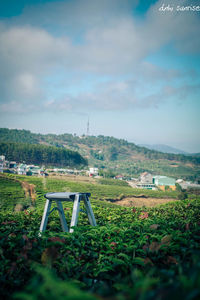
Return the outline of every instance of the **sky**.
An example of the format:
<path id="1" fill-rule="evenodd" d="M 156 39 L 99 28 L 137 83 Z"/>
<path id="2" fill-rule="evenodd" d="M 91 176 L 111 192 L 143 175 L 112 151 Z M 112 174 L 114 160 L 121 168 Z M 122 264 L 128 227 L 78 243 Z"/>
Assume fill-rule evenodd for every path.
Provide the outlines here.
<path id="1" fill-rule="evenodd" d="M 89 134 L 112 136 L 128 140 L 137 144 L 164 144 L 184 150 L 191 153 L 200 152 L 199 118 L 200 106 L 200 41 L 199 37 L 200 19 L 200 1 L 190 0 L 64 0 L 0 0 L 0 127 L 7 128 L 27 129 L 37 133 L 70 133 L 80 135 L 87 134 L 87 123 L 89 119 Z"/>

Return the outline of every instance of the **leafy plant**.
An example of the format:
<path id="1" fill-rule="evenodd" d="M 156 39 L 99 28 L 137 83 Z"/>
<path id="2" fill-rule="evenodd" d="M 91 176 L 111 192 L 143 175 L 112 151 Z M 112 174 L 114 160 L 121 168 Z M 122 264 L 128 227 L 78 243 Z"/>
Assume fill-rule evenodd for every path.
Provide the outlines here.
<path id="1" fill-rule="evenodd" d="M 25 289 L 24 292 L 14 294 L 14 299 L 35 300 L 41 299 L 42 300 L 61 300 L 65 299 L 72 300 L 78 300 L 82 299 L 89 300 L 94 300 L 98 299 L 90 294 L 90 293 L 80 290 L 79 285 L 82 286 L 82 284 L 76 281 L 64 281 L 60 279 L 51 271 L 46 268 L 36 267 L 37 272 L 29 284 Z"/>
<path id="2" fill-rule="evenodd" d="M 28 207 L 20 211 L 14 211 L 10 205 L 0 212 L 0 294 L 2 299 L 45 299 L 102 299 L 127 300 L 131 299 L 150 300 L 187 299 L 198 300 L 200 295 L 200 198 L 192 195 L 188 199 L 150 208 L 126 208 L 117 206 L 101 199 L 118 197 L 122 192 L 126 195 L 134 191 L 127 187 L 120 186 L 69 182 L 63 180 L 49 179 L 43 185 L 43 179 L 11 175 L 7 175 L 2 181 L 5 188 L 10 189 L 9 202 L 4 201 L 9 196 L 5 193 L 1 199 L 4 203 L 15 202 L 15 188 L 20 189 L 21 184 L 17 181 L 26 181 L 35 185 L 36 197 L 36 205 L 34 209 Z M 74 191 L 92 191 L 92 206 L 98 226 L 94 227 L 89 225 L 86 214 L 80 212 L 79 222 L 72 233 L 62 233 L 59 217 L 55 211 L 50 215 L 46 232 L 38 236 L 45 201 L 43 195 L 48 191 L 63 191 L 67 189 Z M 73 202 L 67 202 L 63 205 L 67 223 L 71 219 Z"/>

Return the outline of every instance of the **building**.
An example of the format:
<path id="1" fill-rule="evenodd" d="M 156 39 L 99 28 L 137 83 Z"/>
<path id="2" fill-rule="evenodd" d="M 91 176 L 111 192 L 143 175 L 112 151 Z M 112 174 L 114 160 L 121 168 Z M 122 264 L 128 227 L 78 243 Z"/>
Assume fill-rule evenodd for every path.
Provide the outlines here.
<path id="1" fill-rule="evenodd" d="M 89 170 L 88 174 L 90 175 L 88 176 L 98 176 L 99 172 L 98 174 L 98 168 L 92 167 L 90 167 Z"/>
<path id="2" fill-rule="evenodd" d="M 152 183 L 153 176 L 149 173 L 147 172 L 145 172 L 141 174 L 140 177 L 140 183 L 146 183 L 144 184 L 151 183 Z"/>
<path id="3" fill-rule="evenodd" d="M 5 161 L 5 156 L 3 155 L 0 156 L 0 161 Z"/>
<path id="4" fill-rule="evenodd" d="M 183 190 L 194 189 L 200 189 L 200 184 L 190 182 L 186 181 L 182 180 L 184 179 L 179 179 L 175 182 L 178 183 L 180 185 Z"/>
<path id="5" fill-rule="evenodd" d="M 120 174 L 118 176 L 117 174 L 114 178 L 114 179 L 123 180 L 124 178 L 124 176 Z"/>
<path id="6" fill-rule="evenodd" d="M 154 176 L 152 182 L 154 184 L 160 188 L 160 189 L 165 190 L 165 187 L 168 187 L 172 189 L 172 190 L 176 190 L 176 186 L 175 183 L 176 183 L 175 179 L 170 177 L 164 176 L 157 175 L 159 176 Z"/>
<path id="7" fill-rule="evenodd" d="M 4 173 L 3 172 L 5 165 L 5 157 L 6 156 L 2 155 L 0 157 L 0 173 Z"/>
<path id="8" fill-rule="evenodd" d="M 29 167 L 28 165 L 26 169 L 27 175 L 31 176 L 29 175 L 34 176 L 42 176 L 44 175 L 44 171 L 43 167 L 41 168 L 38 166 L 33 165 L 29 165 Z"/>
<path id="9" fill-rule="evenodd" d="M 30 165 L 29 170 L 32 174 L 33 175 L 43 175 L 44 171 L 39 168 L 41 167 L 37 166 L 31 166 Z"/>
<path id="10" fill-rule="evenodd" d="M 9 164 L 9 168 L 13 168 L 13 169 L 17 168 L 17 163 L 14 161 L 10 161 Z"/>
<path id="11" fill-rule="evenodd" d="M 150 183 L 137 183 L 136 186 L 136 188 L 146 189 L 155 190 L 157 189 L 155 185 L 156 184 Z"/>
<path id="12" fill-rule="evenodd" d="M 150 173 L 146 172 L 145 172 L 141 174 L 140 175 L 139 180 L 135 183 L 135 187 L 137 188 L 146 189 L 156 190 L 156 186 L 155 185 L 152 181 L 153 177 Z"/>
<path id="13" fill-rule="evenodd" d="M 25 164 L 19 164 L 17 169 L 17 173 L 20 175 L 26 175 L 27 169 L 27 165 Z"/>

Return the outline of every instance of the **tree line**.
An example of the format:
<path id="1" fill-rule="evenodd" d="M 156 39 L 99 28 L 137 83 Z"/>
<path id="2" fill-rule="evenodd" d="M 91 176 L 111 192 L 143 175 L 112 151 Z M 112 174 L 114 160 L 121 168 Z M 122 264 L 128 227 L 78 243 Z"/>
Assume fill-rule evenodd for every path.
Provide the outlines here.
<path id="1" fill-rule="evenodd" d="M 6 155 L 6 160 L 20 162 L 24 162 L 28 164 L 47 165 L 59 166 L 64 167 L 74 167 L 83 166 L 87 165 L 87 160 L 81 156 L 78 152 L 72 151 L 64 148 L 60 148 L 49 146 L 33 144 L 17 143 L 12 143 L 0 142 L 0 155 Z"/>

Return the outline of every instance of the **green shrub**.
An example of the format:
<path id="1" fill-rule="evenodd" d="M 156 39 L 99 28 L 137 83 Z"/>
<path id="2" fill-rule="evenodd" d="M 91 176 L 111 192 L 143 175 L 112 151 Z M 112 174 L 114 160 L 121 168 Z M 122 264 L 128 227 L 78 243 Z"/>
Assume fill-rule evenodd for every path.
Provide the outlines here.
<path id="1" fill-rule="evenodd" d="M 135 190 L 131 188 L 105 185 L 86 184 L 53 179 L 47 179 L 44 183 L 42 178 L 17 176 L 17 180 L 25 180 L 35 185 L 37 196 L 35 210 L 28 208 L 23 211 L 14 212 L 7 203 L 7 209 L 0 211 L 0 294 L 2 299 L 11 300 L 14 294 L 17 299 L 37 300 L 66 299 L 94 299 L 133 300 L 137 299 L 148 300 L 188 299 L 197 300 L 200 295 L 200 230 L 199 226 L 200 214 L 200 198 L 195 196 L 185 200 L 173 202 L 153 208 L 126 208 L 113 205 L 101 200 L 105 197 L 118 197 L 122 194 L 127 195 Z M 54 210 L 49 218 L 46 232 L 39 236 L 39 228 L 44 207 L 45 200 L 43 196 L 46 191 L 63 191 L 67 189 L 74 191 L 91 191 L 94 195 L 91 202 L 97 223 L 96 227 L 89 226 L 86 214 L 80 212 L 78 225 L 72 234 L 62 232 L 58 212 Z M 20 183 L 14 179 L 13 174 L 0 181 L 9 194 L 10 200 L 14 201 L 15 188 L 20 189 Z M 65 214 L 68 224 L 72 214 L 72 202 L 63 203 Z"/>
<path id="2" fill-rule="evenodd" d="M 81 291 L 79 286 L 82 286 L 82 284 L 77 282 L 70 281 L 64 281 L 60 279 L 51 271 L 45 268 L 37 268 L 37 273 L 32 279 L 28 286 L 25 288 L 23 292 L 17 293 L 14 295 L 14 299 L 25 300 L 64 300 L 64 299 L 71 300 L 78 300 L 82 299 L 87 300 L 96 300 L 98 299 L 87 292 Z"/>
<path id="3" fill-rule="evenodd" d="M 178 196 L 179 201 L 180 200 L 184 200 L 188 198 L 188 195 L 186 191 L 183 191 L 179 193 Z"/>

